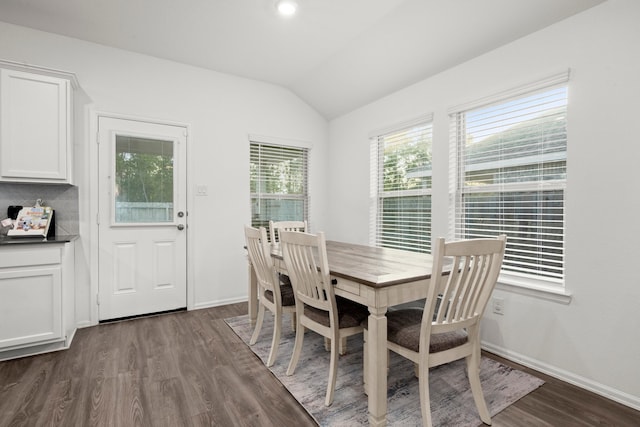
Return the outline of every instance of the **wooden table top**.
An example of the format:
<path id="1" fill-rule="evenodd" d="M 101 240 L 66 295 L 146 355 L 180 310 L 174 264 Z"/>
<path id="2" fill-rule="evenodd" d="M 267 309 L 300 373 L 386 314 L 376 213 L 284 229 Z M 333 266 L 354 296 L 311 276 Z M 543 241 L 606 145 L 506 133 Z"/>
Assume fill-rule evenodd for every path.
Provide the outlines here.
<path id="1" fill-rule="evenodd" d="M 433 259 L 431 255 L 401 250 L 368 246 L 334 241 L 326 241 L 327 253 L 329 268 L 332 275 L 364 284 L 371 287 L 378 288 L 431 278 Z M 280 247 L 275 245 L 272 254 L 277 258 L 282 259 Z"/>

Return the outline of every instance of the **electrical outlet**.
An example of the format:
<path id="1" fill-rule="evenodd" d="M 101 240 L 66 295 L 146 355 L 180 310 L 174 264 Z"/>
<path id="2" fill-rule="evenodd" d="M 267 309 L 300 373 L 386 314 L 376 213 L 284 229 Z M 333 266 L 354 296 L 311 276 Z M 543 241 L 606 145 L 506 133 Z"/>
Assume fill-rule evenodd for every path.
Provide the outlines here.
<path id="1" fill-rule="evenodd" d="M 505 302 L 504 298 L 502 298 L 494 297 L 492 301 L 493 313 L 501 315 L 504 315 L 505 306 Z"/>

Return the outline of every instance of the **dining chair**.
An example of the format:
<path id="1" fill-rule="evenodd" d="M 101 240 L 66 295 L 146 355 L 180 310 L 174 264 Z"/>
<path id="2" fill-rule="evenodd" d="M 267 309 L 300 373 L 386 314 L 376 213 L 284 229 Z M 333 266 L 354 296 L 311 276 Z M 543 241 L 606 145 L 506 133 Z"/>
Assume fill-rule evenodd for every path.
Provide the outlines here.
<path id="1" fill-rule="evenodd" d="M 308 226 L 306 220 L 302 221 L 277 221 L 269 220 L 269 226 L 270 240 L 272 244 L 274 244 L 280 241 L 279 237 L 280 231 L 291 231 L 308 232 Z"/>
<path id="2" fill-rule="evenodd" d="M 330 363 L 325 405 L 329 406 L 333 402 L 337 373 L 337 366 L 340 341 L 363 331 L 361 323 L 368 315 L 368 309 L 364 306 L 340 297 L 336 297 L 330 276 L 327 257 L 325 236 L 322 231 L 315 234 L 291 231 L 281 231 L 280 240 L 284 261 L 292 283 L 296 302 L 296 335 L 293 353 L 287 371 L 287 375 L 293 375 L 299 361 L 306 328 L 330 340 Z"/>
<path id="3" fill-rule="evenodd" d="M 308 225 L 306 220 L 299 221 L 295 220 L 275 221 L 270 219 L 269 224 L 270 241 L 272 245 L 279 243 L 279 237 L 280 231 L 291 231 L 308 232 Z M 283 272 L 279 272 L 278 277 L 281 284 L 291 286 L 291 282 L 289 276 Z M 291 326 L 294 331 L 295 329 L 295 314 L 291 318 Z"/>
<path id="4" fill-rule="evenodd" d="M 473 397 L 481 419 L 486 424 L 491 424 L 491 419 L 481 387 L 479 373 L 481 355 L 479 330 L 481 319 L 500 272 L 506 245 L 506 235 L 501 235 L 494 239 L 472 239 L 446 243 L 442 237 L 436 240 L 431 282 L 423 311 L 407 308 L 387 312 L 387 348 L 392 351 L 412 361 L 417 365 L 423 425 L 432 426 L 429 392 L 429 368 L 464 358 Z M 452 266 L 450 273 L 444 268 L 445 264 Z M 446 260 L 453 260 L 451 265 Z"/>
<path id="5" fill-rule="evenodd" d="M 255 272 L 257 281 L 259 305 L 255 328 L 250 340 L 250 346 L 255 344 L 262 328 L 265 312 L 265 308 L 272 312 L 274 316 L 273 334 L 270 353 L 266 365 L 269 367 L 273 365 L 277 356 L 282 328 L 282 321 L 283 313 L 289 313 L 293 318 L 295 314 L 295 298 L 290 284 L 280 284 L 271 254 L 271 247 L 268 241 L 266 229 L 262 226 L 258 229 L 245 225 L 245 240 L 250 260 Z"/>

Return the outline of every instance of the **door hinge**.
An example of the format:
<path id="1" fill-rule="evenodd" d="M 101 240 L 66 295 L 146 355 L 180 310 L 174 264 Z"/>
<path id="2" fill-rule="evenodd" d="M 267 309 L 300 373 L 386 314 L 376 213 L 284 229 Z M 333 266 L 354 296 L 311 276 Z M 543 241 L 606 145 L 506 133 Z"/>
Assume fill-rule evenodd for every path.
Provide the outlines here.
<path id="1" fill-rule="evenodd" d="M 99 146 L 100 142 L 100 132 L 97 132 L 96 135 L 96 142 Z"/>
<path id="2" fill-rule="evenodd" d="M 99 306 L 100 305 L 99 294 L 96 294 L 96 304 Z"/>
<path id="3" fill-rule="evenodd" d="M 100 223 L 100 216 L 98 212 L 96 215 L 96 223 L 99 227 Z"/>

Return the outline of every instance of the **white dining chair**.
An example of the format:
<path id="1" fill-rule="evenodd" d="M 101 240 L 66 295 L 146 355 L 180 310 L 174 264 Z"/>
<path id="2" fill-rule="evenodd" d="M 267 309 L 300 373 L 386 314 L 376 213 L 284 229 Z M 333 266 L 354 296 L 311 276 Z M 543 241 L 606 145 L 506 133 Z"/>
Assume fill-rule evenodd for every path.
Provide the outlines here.
<path id="1" fill-rule="evenodd" d="M 335 295 L 329 272 L 324 233 L 320 232 L 316 234 L 288 231 L 281 231 L 280 242 L 285 265 L 292 283 L 296 301 L 296 337 L 292 356 L 286 375 L 293 375 L 300 358 L 306 328 L 330 340 L 330 357 L 329 376 L 325 401 L 326 406 L 332 405 L 336 381 L 339 344 L 345 338 L 363 332 L 361 322 L 369 315 L 366 307 Z"/>
<path id="2" fill-rule="evenodd" d="M 395 310 L 387 312 L 387 348 L 417 364 L 423 425 L 432 426 L 429 392 L 429 368 L 464 358 L 473 397 L 481 419 L 486 424 L 491 424 L 491 419 L 481 387 L 479 373 L 481 353 L 479 332 L 481 319 L 500 272 L 506 245 L 506 236 L 502 235 L 495 239 L 472 239 L 446 243 L 442 237 L 438 239 L 434 248 L 434 261 L 430 286 L 425 305 L 423 310 L 412 308 Z M 452 259 L 450 274 L 444 268 L 447 259 Z M 365 357 L 368 352 L 365 333 Z M 365 365 L 365 372 L 370 368 Z"/>
<path id="3" fill-rule="evenodd" d="M 295 298 L 290 284 L 280 284 L 271 253 L 271 247 L 267 239 L 267 233 L 264 227 L 256 228 L 245 226 L 245 240 L 250 260 L 256 275 L 258 290 L 258 313 L 255 328 L 250 340 L 250 346 L 255 344 L 262 328 L 266 308 L 274 315 L 274 326 L 270 353 L 266 365 L 270 367 L 274 364 L 277 356 L 281 334 L 283 313 L 289 313 L 293 318 L 295 314 Z"/>
<path id="4" fill-rule="evenodd" d="M 308 232 L 308 226 L 306 220 L 302 221 L 279 221 L 269 220 L 269 226 L 270 240 L 272 244 L 278 243 L 280 231 L 291 231 Z"/>

